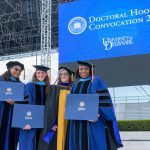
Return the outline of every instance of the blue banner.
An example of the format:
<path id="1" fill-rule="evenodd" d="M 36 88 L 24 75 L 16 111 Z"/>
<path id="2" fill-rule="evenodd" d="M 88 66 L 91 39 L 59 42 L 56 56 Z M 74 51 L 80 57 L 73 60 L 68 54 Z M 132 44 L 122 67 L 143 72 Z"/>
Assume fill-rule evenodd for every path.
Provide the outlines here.
<path id="1" fill-rule="evenodd" d="M 80 1 L 63 4 L 59 4 L 59 59 L 60 63 L 64 63 L 73 62 L 77 60 L 90 60 L 111 58 L 127 56 L 145 54 L 150 54 L 150 47 L 149 49 L 150 42 L 150 1 L 148 0 L 136 1 L 138 0 L 80 0 Z"/>

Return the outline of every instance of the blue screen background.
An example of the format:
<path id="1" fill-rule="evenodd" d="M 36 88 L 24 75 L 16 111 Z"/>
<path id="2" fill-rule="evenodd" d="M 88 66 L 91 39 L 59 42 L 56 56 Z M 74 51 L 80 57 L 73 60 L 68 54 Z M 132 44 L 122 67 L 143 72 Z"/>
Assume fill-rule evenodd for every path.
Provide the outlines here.
<path id="1" fill-rule="evenodd" d="M 74 62 L 77 60 L 88 60 L 105 59 L 135 55 L 146 54 L 150 54 L 150 21 L 148 21 L 150 13 L 144 14 L 141 13 L 143 11 L 139 11 L 140 14 L 131 16 L 131 10 L 143 10 L 150 8 L 150 1 L 148 0 L 141 1 L 133 0 L 80 0 L 80 1 L 63 4 L 59 4 L 59 62 L 62 63 Z M 98 22 L 98 24 L 112 23 L 113 22 L 128 20 L 139 19 L 143 18 L 143 23 L 135 23 L 121 26 L 117 26 L 108 28 L 102 28 L 98 30 L 89 30 L 88 25 L 89 27 L 89 16 L 108 16 L 114 14 L 120 14 L 125 12 L 129 17 L 110 20 L 107 20 L 102 22 Z M 133 37 L 133 44 L 128 45 L 114 46 L 109 50 L 105 50 L 105 46 L 103 44 L 103 38 L 114 38 L 123 37 L 125 36 Z M 83 33 L 79 34 L 74 34 L 70 33 L 68 29 L 68 25 L 71 19 L 76 17 L 81 17 L 85 19 L 87 23 L 87 27 Z"/>

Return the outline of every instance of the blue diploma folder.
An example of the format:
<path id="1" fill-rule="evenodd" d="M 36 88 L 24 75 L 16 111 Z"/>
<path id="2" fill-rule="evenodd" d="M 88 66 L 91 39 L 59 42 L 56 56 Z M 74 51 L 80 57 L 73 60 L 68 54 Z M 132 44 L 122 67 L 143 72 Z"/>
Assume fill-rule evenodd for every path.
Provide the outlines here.
<path id="1" fill-rule="evenodd" d="M 94 121 L 98 120 L 98 116 L 99 102 L 99 95 L 97 94 L 68 94 L 67 97 L 66 101 L 66 105 L 65 118 L 69 120 L 96 120 Z"/>
<path id="2" fill-rule="evenodd" d="M 24 101 L 24 85 L 23 83 L 9 82 L 0 81 L 0 101 L 6 101 L 10 99 L 11 99 L 15 101 Z"/>
<path id="3" fill-rule="evenodd" d="M 12 127 L 19 128 L 23 128 L 26 127 L 24 126 L 28 124 L 32 127 L 30 128 L 43 128 L 44 124 L 44 110 L 45 106 L 41 105 L 37 105 L 23 104 L 16 104 L 14 105 L 13 116 L 12 123 Z"/>

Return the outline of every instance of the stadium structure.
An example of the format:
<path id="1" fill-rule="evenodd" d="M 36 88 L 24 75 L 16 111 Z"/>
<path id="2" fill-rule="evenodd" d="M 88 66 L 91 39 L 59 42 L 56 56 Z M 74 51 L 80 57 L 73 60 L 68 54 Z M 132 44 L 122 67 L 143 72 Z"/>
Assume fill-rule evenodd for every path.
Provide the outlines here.
<path id="1" fill-rule="evenodd" d="M 0 60 L 12 59 L 21 57 L 37 55 L 35 54 L 39 53 L 42 55 L 44 55 L 42 59 L 42 63 L 45 63 L 46 59 L 48 59 L 49 58 L 45 55 L 48 55 L 47 51 L 52 52 L 50 51 L 57 52 L 58 44 L 58 3 L 62 3 L 73 2 L 70 0 L 16 0 L 1 0 L 0 3 Z"/>

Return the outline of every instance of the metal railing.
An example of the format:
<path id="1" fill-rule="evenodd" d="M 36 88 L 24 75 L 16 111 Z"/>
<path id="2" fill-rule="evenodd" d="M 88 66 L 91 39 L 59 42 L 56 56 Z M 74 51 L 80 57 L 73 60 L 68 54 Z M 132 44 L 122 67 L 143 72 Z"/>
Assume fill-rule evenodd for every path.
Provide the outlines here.
<path id="1" fill-rule="evenodd" d="M 150 102 L 150 97 L 148 96 L 126 96 L 124 97 L 112 97 L 112 100 L 114 104 L 123 103 L 123 104 L 130 103 L 141 103 Z"/>
<path id="2" fill-rule="evenodd" d="M 114 105 L 115 110 L 117 119 L 120 120 L 141 120 L 150 119 L 150 97 L 148 96 L 127 96 L 125 97 L 112 97 L 112 98 Z"/>

